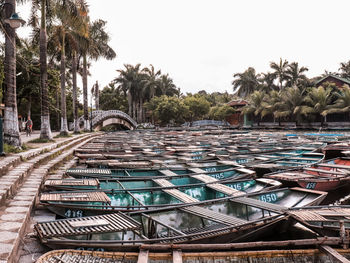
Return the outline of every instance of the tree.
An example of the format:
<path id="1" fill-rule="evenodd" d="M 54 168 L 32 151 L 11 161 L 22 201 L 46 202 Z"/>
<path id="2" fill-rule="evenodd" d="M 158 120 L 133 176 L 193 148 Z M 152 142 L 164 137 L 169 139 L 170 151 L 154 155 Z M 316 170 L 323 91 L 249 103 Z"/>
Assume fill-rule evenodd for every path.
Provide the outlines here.
<path id="1" fill-rule="evenodd" d="M 313 87 L 308 90 L 307 96 L 304 99 L 305 104 L 306 104 L 303 108 L 304 115 L 313 114 L 317 114 L 322 116 L 321 122 L 321 126 L 323 126 L 324 122 L 326 122 L 326 117 L 328 113 L 328 111 L 332 106 L 330 105 L 332 101 L 333 96 L 332 95 L 332 89 L 330 88 L 325 88 L 321 86 L 317 87 L 319 88 Z"/>
<path id="2" fill-rule="evenodd" d="M 287 80 L 288 76 L 287 72 L 288 66 L 289 65 L 287 60 L 282 61 L 282 59 L 281 57 L 279 63 L 271 62 L 270 65 L 271 69 L 275 70 L 274 71 L 273 73 L 278 80 L 279 82 L 279 89 L 282 90 L 283 88 L 283 82 Z"/>
<path id="3" fill-rule="evenodd" d="M 237 73 L 232 76 L 235 78 L 232 82 L 233 88 L 233 92 L 239 96 L 240 97 L 247 97 L 248 95 L 252 93 L 259 88 L 259 82 L 258 77 L 259 79 L 259 74 L 256 74 L 255 68 L 249 67 L 247 70 L 242 73 Z"/>
<path id="4" fill-rule="evenodd" d="M 226 105 L 220 105 L 212 107 L 210 109 L 209 113 L 209 117 L 210 119 L 224 121 L 228 116 L 232 115 L 235 111 L 233 108 L 225 104 Z"/>
<path id="5" fill-rule="evenodd" d="M 99 19 L 90 23 L 88 18 L 86 15 L 85 23 L 88 29 L 85 39 L 80 42 L 80 49 L 81 55 L 83 59 L 83 68 L 82 72 L 84 111 L 84 129 L 87 130 L 89 125 L 88 118 L 88 108 L 87 88 L 88 84 L 87 80 L 88 74 L 88 59 L 97 60 L 102 57 L 108 60 L 112 60 L 116 57 L 116 53 L 108 44 L 110 37 L 105 30 L 106 21 Z"/>
<path id="6" fill-rule="evenodd" d="M 276 75 L 272 73 L 268 72 L 269 73 L 262 73 L 260 78 L 261 86 L 260 90 L 262 90 L 268 93 L 269 92 L 273 90 L 277 90 L 279 89 L 278 86 L 275 85 L 274 82 L 276 78 Z"/>
<path id="7" fill-rule="evenodd" d="M 341 89 L 334 93 L 334 95 L 336 99 L 334 104 L 330 106 L 329 107 L 326 111 L 325 109 L 325 113 L 329 114 L 336 113 L 346 113 L 346 112 L 350 114 L 350 87 L 346 85 L 344 85 Z"/>
<path id="8" fill-rule="evenodd" d="M 178 98 L 173 96 L 171 97 L 164 95 L 159 98 L 155 98 L 150 101 L 157 100 L 158 104 L 155 111 L 155 115 L 156 117 L 163 125 L 172 122 L 178 124 L 183 123 L 184 119 L 188 114 L 188 107 L 184 104 L 182 100 Z"/>
<path id="9" fill-rule="evenodd" d="M 100 93 L 100 102 L 101 100 L 100 106 L 101 110 L 120 110 L 126 113 L 128 109 L 128 105 L 127 98 L 123 92 L 119 89 L 115 87 L 116 86 L 112 83 L 108 85 L 110 86 L 104 87 Z"/>
<path id="10" fill-rule="evenodd" d="M 297 62 L 293 62 L 287 66 L 286 73 L 286 85 L 287 87 L 291 87 L 295 85 L 299 87 L 300 85 L 304 85 L 307 81 L 308 80 L 304 72 L 308 71 L 308 68 L 306 67 L 299 67 L 299 65 Z"/>
<path id="11" fill-rule="evenodd" d="M 303 110 L 304 96 L 304 91 L 295 86 L 287 88 L 281 92 L 281 100 L 278 102 L 276 104 L 277 111 L 275 111 L 274 116 L 278 118 L 280 118 L 293 117 L 295 120 L 297 126 L 298 122 L 301 121 L 301 116 L 306 114 Z"/>
<path id="12" fill-rule="evenodd" d="M 210 103 L 203 97 L 202 96 L 198 97 L 193 96 L 189 96 L 184 99 L 184 104 L 188 107 L 189 111 L 190 119 L 191 122 L 195 120 L 202 119 L 203 119 L 204 116 L 209 113 L 210 107 Z"/>
<path id="13" fill-rule="evenodd" d="M 16 97 L 17 99 L 16 90 L 16 34 L 15 29 L 10 27 L 11 26 L 7 23 L 4 24 L 5 32 L 5 59 L 4 63 L 5 81 L 5 97 L 4 122 L 4 139 L 5 143 L 16 146 L 21 146 L 21 141 L 19 133 L 18 118 L 17 106 Z M 4 8 L 5 10 L 5 18 L 9 18 L 16 9 L 16 0 L 5 0 Z"/>
<path id="14" fill-rule="evenodd" d="M 60 50 L 60 76 L 61 80 L 60 84 L 61 88 L 61 124 L 60 135 L 68 135 L 68 124 L 67 120 L 66 99 L 66 46 L 77 46 L 75 36 L 78 33 L 84 34 L 84 22 L 80 14 L 81 14 L 79 9 L 75 2 L 69 1 L 67 0 L 62 3 L 55 3 L 54 7 L 55 19 L 59 23 L 55 27 L 55 33 L 56 41 Z"/>
<path id="15" fill-rule="evenodd" d="M 128 100 L 129 108 L 129 115 L 134 119 L 139 120 L 140 116 L 139 110 L 140 108 L 138 107 L 140 96 L 142 96 L 142 93 L 145 82 L 145 75 L 141 69 L 141 63 L 134 66 L 126 64 L 124 70 L 116 70 L 119 72 L 119 76 L 112 81 L 118 84 L 119 89 L 127 91 Z"/>
<path id="16" fill-rule="evenodd" d="M 350 79 L 350 59 L 348 62 L 344 62 L 340 63 L 340 68 L 338 69 L 342 72 L 340 72 L 340 76 L 344 78 Z"/>
<path id="17" fill-rule="evenodd" d="M 263 104 L 266 94 L 265 92 L 256 90 L 249 96 L 248 101 L 248 106 L 247 104 L 244 108 L 243 106 L 242 114 L 254 114 L 258 119 L 258 126 L 260 121 L 261 115 L 261 113 L 264 109 L 264 104 Z"/>
<path id="18" fill-rule="evenodd" d="M 41 91 L 41 120 L 40 139 L 47 139 L 51 140 L 52 136 L 50 124 L 49 107 L 48 94 L 48 90 L 47 59 L 47 45 L 46 22 L 46 16 L 47 0 L 40 0 L 41 19 L 40 24 L 40 61 Z M 36 7 L 35 3 L 32 7 Z"/>

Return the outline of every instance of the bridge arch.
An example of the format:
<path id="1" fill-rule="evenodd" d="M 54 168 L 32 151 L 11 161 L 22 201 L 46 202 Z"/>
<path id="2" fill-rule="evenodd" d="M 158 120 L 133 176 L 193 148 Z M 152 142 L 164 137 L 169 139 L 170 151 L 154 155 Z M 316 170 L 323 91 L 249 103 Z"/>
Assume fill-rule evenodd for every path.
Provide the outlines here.
<path id="1" fill-rule="evenodd" d="M 92 114 L 92 126 L 94 129 L 104 127 L 108 125 L 114 124 L 118 124 L 122 125 L 128 129 L 132 130 L 136 128 L 137 126 L 137 122 L 132 119 L 129 115 L 121 111 L 117 110 L 111 110 L 107 111 L 100 110 L 96 111 L 93 111 L 89 117 L 90 118 Z M 84 116 L 79 117 L 79 123 L 81 128 L 83 127 L 84 123 Z M 89 120 L 90 123 L 90 119 Z"/>

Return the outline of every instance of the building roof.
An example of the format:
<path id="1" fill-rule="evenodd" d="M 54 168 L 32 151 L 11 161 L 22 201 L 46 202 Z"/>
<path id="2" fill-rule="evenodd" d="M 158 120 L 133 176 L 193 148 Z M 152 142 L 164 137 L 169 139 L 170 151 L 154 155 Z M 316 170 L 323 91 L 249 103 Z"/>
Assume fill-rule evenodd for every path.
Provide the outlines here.
<path id="1" fill-rule="evenodd" d="M 233 100 L 228 103 L 228 105 L 232 107 L 233 106 L 244 106 L 248 104 L 248 101 L 242 99 L 240 100 Z"/>
<path id="2" fill-rule="evenodd" d="M 324 82 L 327 78 L 332 77 L 330 78 L 334 78 L 349 85 L 350 85 L 350 79 L 340 77 L 335 75 L 330 74 L 326 76 L 316 82 L 315 85 L 317 85 L 322 82 Z"/>

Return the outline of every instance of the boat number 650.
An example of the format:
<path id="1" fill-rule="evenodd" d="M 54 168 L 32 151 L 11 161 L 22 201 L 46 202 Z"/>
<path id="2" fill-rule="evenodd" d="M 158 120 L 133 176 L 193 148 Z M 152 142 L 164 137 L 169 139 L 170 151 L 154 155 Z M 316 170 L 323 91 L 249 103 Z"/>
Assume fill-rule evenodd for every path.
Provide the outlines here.
<path id="1" fill-rule="evenodd" d="M 272 203 L 273 202 L 277 201 L 277 195 L 275 193 L 271 193 L 269 194 L 261 195 L 260 198 L 261 201 L 266 202 Z"/>

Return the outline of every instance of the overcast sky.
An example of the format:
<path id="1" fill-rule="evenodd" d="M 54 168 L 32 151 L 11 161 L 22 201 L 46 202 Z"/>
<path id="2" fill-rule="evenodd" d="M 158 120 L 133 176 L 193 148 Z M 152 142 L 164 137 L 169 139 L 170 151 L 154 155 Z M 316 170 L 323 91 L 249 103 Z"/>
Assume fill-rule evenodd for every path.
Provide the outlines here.
<path id="1" fill-rule="evenodd" d="M 117 54 L 117 58 L 112 61 L 101 60 L 92 64 L 89 88 L 98 80 L 102 88 L 118 75 L 116 70 L 123 68 L 123 64 L 133 64 L 140 63 L 144 66 L 152 64 L 164 73 L 168 73 L 183 93 L 204 90 L 208 92 L 225 91 L 232 92 L 233 73 L 242 72 L 252 65 L 258 72 L 267 72 L 271 61 L 278 61 L 280 57 L 289 61 L 297 61 L 300 65 L 309 67 L 308 77 L 312 77 L 327 71 L 337 71 L 341 62 L 350 60 L 350 48 L 349 19 L 350 1 L 346 0 L 295 0 L 291 1 L 281 0 L 157 0 L 87 0 L 92 20 L 100 18 L 107 21 L 107 30 L 112 38 L 110 44 Z M 25 17 L 29 6 L 18 6 L 17 10 Z M 23 27 L 17 31 L 21 35 L 28 31 Z"/>

